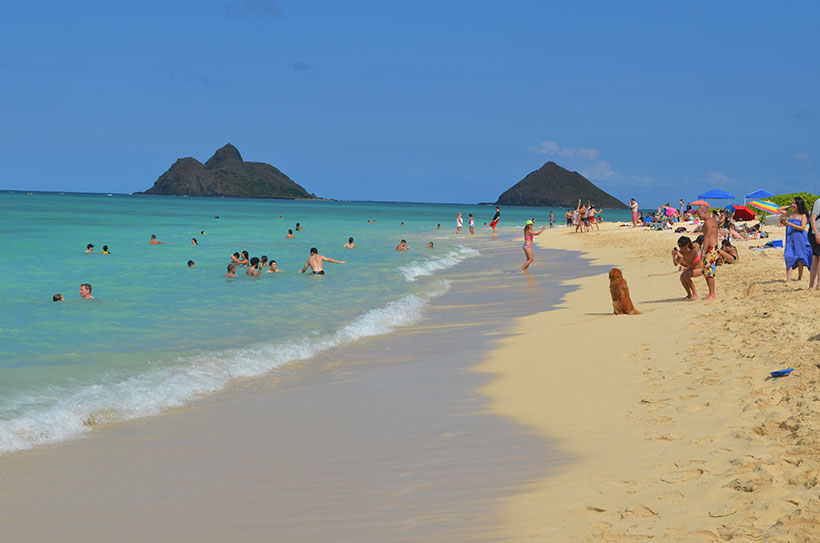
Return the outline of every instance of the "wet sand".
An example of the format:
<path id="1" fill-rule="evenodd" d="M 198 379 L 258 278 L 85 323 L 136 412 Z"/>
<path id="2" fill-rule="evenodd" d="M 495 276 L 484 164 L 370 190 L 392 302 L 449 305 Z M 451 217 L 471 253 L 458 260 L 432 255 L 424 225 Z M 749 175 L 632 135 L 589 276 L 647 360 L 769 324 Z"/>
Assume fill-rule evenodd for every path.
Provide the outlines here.
<path id="1" fill-rule="evenodd" d="M 491 377 L 470 370 L 486 356 L 491 342 L 510 333 L 514 318 L 548 309 L 569 289 L 558 284 L 588 268 L 573 254 L 554 252 L 553 265 L 527 278 L 516 272 L 522 256 L 515 240 L 502 239 L 483 255 L 441 275 L 452 282 L 451 290 L 429 307 L 422 322 L 387 336 L 372 338 L 256 379 L 236 383 L 227 392 L 205 398 L 186 409 L 99 429 L 83 440 L 5 455 L 0 460 L 0 521 L 6 541 L 260 541 L 495 541 L 504 538 L 501 502 L 572 458 L 535 430 L 489 411 L 486 397 L 477 392 Z"/>

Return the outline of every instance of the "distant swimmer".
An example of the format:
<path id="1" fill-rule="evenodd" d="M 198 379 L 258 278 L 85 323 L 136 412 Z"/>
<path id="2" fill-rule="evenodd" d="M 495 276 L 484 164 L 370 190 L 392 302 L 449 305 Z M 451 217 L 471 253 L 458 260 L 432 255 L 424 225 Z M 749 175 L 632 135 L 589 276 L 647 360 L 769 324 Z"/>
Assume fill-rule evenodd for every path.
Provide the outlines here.
<path id="1" fill-rule="evenodd" d="M 104 244 L 103 249 L 99 254 L 107 255 L 111 253 L 110 252 L 109 249 L 107 245 L 105 245 Z"/>
<path id="2" fill-rule="evenodd" d="M 149 244 L 153 245 L 166 244 L 168 244 L 165 242 L 160 242 L 160 241 L 156 239 L 156 235 L 154 234 L 152 234 L 150 239 Z"/>
<path id="3" fill-rule="evenodd" d="M 241 261 L 240 254 L 239 252 L 236 252 L 231 255 L 232 262 L 235 264 L 237 264 Z"/>
<path id="4" fill-rule="evenodd" d="M 245 251 L 242 251 L 242 255 L 241 258 L 237 264 L 245 266 L 249 265 L 249 254 L 247 250 L 243 250 Z"/>
<path id="5" fill-rule="evenodd" d="M 463 226 L 463 222 L 462 213 L 459 211 L 457 215 L 456 223 L 457 227 L 456 233 L 459 234 Z"/>
<path id="6" fill-rule="evenodd" d="M 434 248 L 434 244 L 431 240 L 428 244 L 428 248 Z"/>
<path id="7" fill-rule="evenodd" d="M 283 220 L 283 216 L 281 216 L 280 215 L 279 220 Z"/>
<path id="8" fill-rule="evenodd" d="M 318 249 L 314 247 L 310 249 L 310 257 L 309 257 L 300 273 L 304 273 L 310 266 L 313 275 L 324 275 L 323 266 L 323 262 L 329 262 L 333 263 L 346 264 L 346 261 L 342 260 L 337 260 L 318 254 Z"/>
<path id="9" fill-rule="evenodd" d="M 233 263 L 231 263 L 227 265 L 227 273 L 223 276 L 228 277 L 237 277 L 235 271 L 236 273 L 236 265 Z"/>
<path id="10" fill-rule="evenodd" d="M 354 243 L 354 239 L 353 237 L 349 237 L 347 244 L 346 242 L 343 247 L 349 249 L 355 249 L 356 247 L 356 245 Z"/>
<path id="11" fill-rule="evenodd" d="M 401 225 L 402 227 L 406 225 L 405 224 L 404 221 L 401 221 Z"/>
<path id="12" fill-rule="evenodd" d="M 367 224 L 371 224 L 371 221 L 369 220 L 367 220 Z"/>
<path id="13" fill-rule="evenodd" d="M 497 226 L 500 220 L 500 209 L 497 205 L 495 209 L 496 211 L 492 220 L 489 225 L 492 229 L 494 234 L 496 232 Z"/>
<path id="14" fill-rule="evenodd" d="M 469 219 L 468 224 L 471 235 L 472 234 L 476 233 L 475 232 L 474 228 L 475 222 L 473 215 L 471 213 L 468 215 Z"/>
<path id="15" fill-rule="evenodd" d="M 206 235 L 208 234 L 204 231 L 201 231 L 201 235 Z"/>
<path id="16" fill-rule="evenodd" d="M 441 225 L 439 222 L 437 225 L 437 229 L 440 230 L 441 226 Z"/>
<path id="17" fill-rule="evenodd" d="M 259 262 L 259 269 L 261 272 L 261 269 L 267 266 L 268 260 L 268 256 L 264 255 L 260 257 Z"/>
<path id="18" fill-rule="evenodd" d="M 286 234 L 286 239 L 294 239 L 295 237 L 292 229 L 289 229 L 288 232 L 287 236 Z"/>
<path id="19" fill-rule="evenodd" d="M 192 260 L 188 260 L 187 265 L 190 268 L 195 267 L 195 262 Z"/>
<path id="20" fill-rule="evenodd" d="M 92 244 L 88 244 L 85 253 L 93 253 L 95 246 Z"/>
<path id="21" fill-rule="evenodd" d="M 82 299 L 94 299 L 94 296 L 91 295 L 92 289 L 91 284 L 87 283 L 82 283 L 79 288 L 79 293 Z"/>
<path id="22" fill-rule="evenodd" d="M 296 228 L 295 226 L 296 231 L 301 231 L 301 228 L 300 223 L 296 223 Z"/>
<path id="23" fill-rule="evenodd" d="M 395 250 L 398 251 L 406 251 L 410 248 L 407 245 L 407 244 L 406 240 L 402 239 L 398 245 Z"/>
<path id="24" fill-rule="evenodd" d="M 278 268 L 277 264 L 275 260 L 271 260 L 269 264 L 269 268 L 264 272 L 267 273 L 276 273 L 284 271 L 279 269 Z"/>
<path id="25" fill-rule="evenodd" d="M 198 242 L 196 238 L 192 238 L 191 241 L 192 245 L 198 245 Z"/>
<path id="26" fill-rule="evenodd" d="M 64 298 L 62 294 L 58 293 L 53 295 L 53 302 L 60 302 L 64 301 Z"/>

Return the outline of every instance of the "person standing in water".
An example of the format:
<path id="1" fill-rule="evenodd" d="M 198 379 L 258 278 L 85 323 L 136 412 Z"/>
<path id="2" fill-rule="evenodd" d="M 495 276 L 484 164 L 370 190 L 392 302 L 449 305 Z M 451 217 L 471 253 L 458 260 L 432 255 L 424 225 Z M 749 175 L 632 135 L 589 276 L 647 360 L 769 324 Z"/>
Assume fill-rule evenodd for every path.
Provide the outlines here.
<path id="1" fill-rule="evenodd" d="M 462 214 L 459 210 L 456 221 L 457 227 L 456 234 L 460 234 L 460 232 L 463 226 L 463 221 Z"/>
<path id="2" fill-rule="evenodd" d="M 472 213 L 469 214 L 468 226 L 471 234 L 474 234 L 475 232 L 474 228 L 475 222 L 474 218 Z"/>
<path id="3" fill-rule="evenodd" d="M 547 227 L 542 227 L 541 231 L 535 232 L 533 231 L 534 220 L 527 220 L 524 229 L 524 239 L 523 248 L 525 255 L 525 262 L 520 271 L 523 273 L 527 272 L 529 267 L 534 260 L 532 246 L 534 236 L 539 235 L 545 231 Z"/>
<path id="4" fill-rule="evenodd" d="M 497 205 L 496 207 L 494 216 L 489 226 L 493 229 L 493 233 L 496 233 L 496 229 L 498 224 L 500 220 L 500 209 Z"/>
<path id="5" fill-rule="evenodd" d="M 310 257 L 309 257 L 300 273 L 304 273 L 310 266 L 313 275 L 324 275 L 323 266 L 323 262 L 329 262 L 342 264 L 346 264 L 346 261 L 342 260 L 337 260 L 318 254 L 318 249 L 314 247 L 310 249 Z"/>

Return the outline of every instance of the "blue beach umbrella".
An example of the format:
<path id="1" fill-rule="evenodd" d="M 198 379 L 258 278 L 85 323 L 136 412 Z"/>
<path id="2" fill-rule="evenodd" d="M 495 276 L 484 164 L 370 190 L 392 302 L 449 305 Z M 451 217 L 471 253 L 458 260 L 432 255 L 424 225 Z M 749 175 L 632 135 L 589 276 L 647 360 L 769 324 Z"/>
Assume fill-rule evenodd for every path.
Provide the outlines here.
<path id="1" fill-rule="evenodd" d="M 699 199 L 721 199 L 734 200 L 735 196 L 728 193 L 719 189 L 715 189 L 699 195 L 698 196 Z"/>
<path id="2" fill-rule="evenodd" d="M 776 195 L 764 189 L 761 189 L 745 195 L 744 199 L 745 201 L 752 200 L 756 200 L 774 197 Z"/>

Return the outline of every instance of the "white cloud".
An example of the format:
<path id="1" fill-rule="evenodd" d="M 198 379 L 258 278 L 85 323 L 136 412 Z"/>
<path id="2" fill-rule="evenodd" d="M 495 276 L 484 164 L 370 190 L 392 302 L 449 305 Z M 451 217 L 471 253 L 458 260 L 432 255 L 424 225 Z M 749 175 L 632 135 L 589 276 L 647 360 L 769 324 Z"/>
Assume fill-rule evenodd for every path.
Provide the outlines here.
<path id="1" fill-rule="evenodd" d="M 799 163 L 805 165 L 811 164 L 813 162 L 813 158 L 809 154 L 805 152 L 801 152 L 793 155 L 793 159 Z"/>
<path id="2" fill-rule="evenodd" d="M 562 147 L 553 141 L 544 141 L 531 148 L 530 151 L 540 155 L 563 160 L 564 165 L 570 169 L 576 170 L 586 177 L 598 180 L 613 180 L 617 177 L 609 161 L 600 158 L 600 153 L 597 149 L 585 148 Z"/>
<path id="3" fill-rule="evenodd" d="M 732 184 L 737 183 L 735 179 L 721 172 L 709 171 L 709 177 L 711 182 L 717 184 Z"/>

